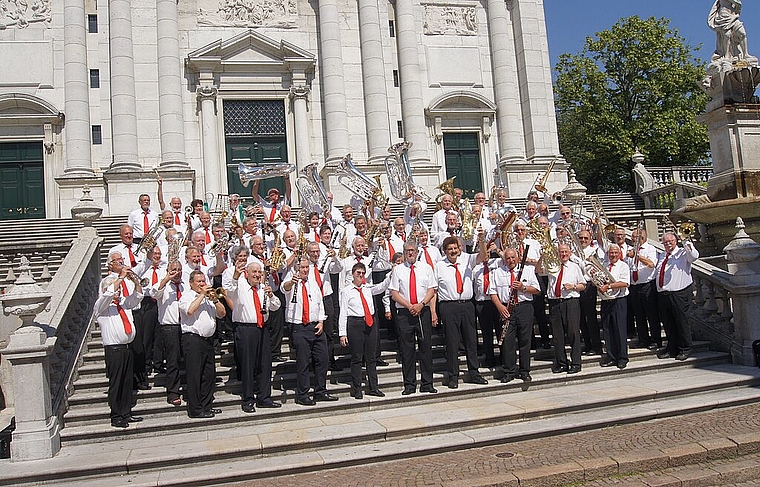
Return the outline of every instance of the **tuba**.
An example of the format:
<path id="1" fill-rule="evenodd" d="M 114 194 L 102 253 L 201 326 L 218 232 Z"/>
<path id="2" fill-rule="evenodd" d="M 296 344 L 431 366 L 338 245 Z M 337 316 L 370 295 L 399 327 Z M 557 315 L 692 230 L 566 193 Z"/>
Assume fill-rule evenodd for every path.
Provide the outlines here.
<path id="1" fill-rule="evenodd" d="M 456 200 L 456 196 L 454 192 L 454 186 L 453 182 L 456 177 L 457 176 L 453 176 L 442 183 L 435 188 L 442 192 L 435 197 L 436 207 L 436 211 L 440 210 L 442 207 L 441 199 L 447 194 L 451 196 L 454 203 L 455 208 L 458 208 L 460 202 Z"/>
<path id="2" fill-rule="evenodd" d="M 301 171 L 295 183 L 301 198 L 301 205 L 302 209 L 307 209 L 307 211 L 315 211 L 318 207 L 324 215 L 330 211 L 331 205 L 317 168 L 317 163 L 313 163 L 304 167 Z"/>
<path id="3" fill-rule="evenodd" d="M 370 178 L 361 171 L 352 163 L 351 154 L 347 154 L 341 161 L 337 173 L 338 182 L 354 194 L 366 202 L 374 201 L 376 208 L 384 208 L 388 202 L 381 188 L 378 175 L 374 180 Z"/>
<path id="4" fill-rule="evenodd" d="M 250 181 L 266 179 L 274 177 L 283 177 L 296 170 L 296 165 L 284 163 L 282 164 L 270 164 L 258 166 L 256 165 L 247 165 L 241 162 L 238 166 L 238 173 L 241 184 L 245 187 L 247 187 Z"/>
<path id="5" fill-rule="evenodd" d="M 412 144 L 405 140 L 404 142 L 395 144 L 387 150 L 392 154 L 385 158 L 385 165 L 391 193 L 395 199 L 405 204 L 411 204 L 417 195 L 425 201 L 429 201 L 430 198 L 421 187 L 414 184 L 408 157 L 408 150 Z"/>

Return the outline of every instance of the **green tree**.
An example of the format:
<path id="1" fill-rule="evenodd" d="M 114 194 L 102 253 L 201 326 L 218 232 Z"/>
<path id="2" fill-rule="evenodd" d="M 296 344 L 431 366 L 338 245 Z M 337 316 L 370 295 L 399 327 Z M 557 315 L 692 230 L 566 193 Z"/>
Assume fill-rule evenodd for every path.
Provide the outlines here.
<path id="1" fill-rule="evenodd" d="M 580 54 L 561 54 L 556 69 L 555 92 L 560 149 L 590 193 L 629 191 L 633 189 L 630 158 L 637 148 L 648 157 L 646 164 L 655 166 L 694 165 L 707 162 L 709 149 L 706 127 L 696 121 L 696 116 L 703 111 L 708 99 L 698 84 L 706 72 L 704 63 L 694 57 L 695 48 L 690 47 L 666 18 L 641 19 L 634 15 L 620 20 L 609 29 L 588 37 Z"/>

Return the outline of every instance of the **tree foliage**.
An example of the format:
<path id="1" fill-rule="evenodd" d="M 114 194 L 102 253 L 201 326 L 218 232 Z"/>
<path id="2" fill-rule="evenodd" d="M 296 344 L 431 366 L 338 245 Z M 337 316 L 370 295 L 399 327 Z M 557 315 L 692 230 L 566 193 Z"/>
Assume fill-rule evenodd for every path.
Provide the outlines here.
<path id="1" fill-rule="evenodd" d="M 637 148 L 647 157 L 646 164 L 656 166 L 693 165 L 707 162 L 709 147 L 706 127 L 696 121 L 696 116 L 703 111 L 708 99 L 699 86 L 705 71 L 704 63 L 694 57 L 694 51 L 664 17 L 643 19 L 633 16 L 620 20 L 609 29 L 588 37 L 580 54 L 561 54 L 556 69 L 555 92 L 560 149 L 590 193 L 628 191 L 633 189 L 631 156 Z"/>

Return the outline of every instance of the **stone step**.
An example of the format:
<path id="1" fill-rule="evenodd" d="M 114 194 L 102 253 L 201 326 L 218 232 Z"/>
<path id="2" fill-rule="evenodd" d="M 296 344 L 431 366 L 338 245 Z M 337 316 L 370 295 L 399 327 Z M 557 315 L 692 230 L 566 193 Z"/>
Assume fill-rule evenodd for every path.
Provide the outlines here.
<path id="1" fill-rule="evenodd" d="M 198 422 L 195 430 L 160 436 L 147 435 L 152 439 L 129 435 L 130 431 L 154 429 L 150 418 L 119 432 L 120 441 L 66 444 L 57 456 L 44 462 L 1 463 L 0 484 L 33 485 L 45 483 L 83 487 L 121 485 L 207 485 L 210 478 L 216 483 L 275 477 L 299 472 L 318 471 L 330 476 L 329 470 L 350 465 L 423 455 L 553 436 L 564 433 L 589 430 L 760 401 L 760 369 L 723 363 L 696 367 L 685 366 L 638 375 L 607 373 L 606 380 L 576 382 L 571 380 L 554 383 L 550 389 L 532 386 L 527 389 L 505 387 L 485 395 L 463 397 L 457 394 L 456 400 L 419 401 L 415 396 L 401 398 L 397 392 L 382 400 L 400 400 L 395 408 L 376 408 L 374 400 L 349 400 L 357 407 L 342 407 L 339 413 L 328 414 L 333 407 L 321 402 L 306 415 L 295 414 L 304 409 L 289 403 L 280 408 L 285 413 L 277 420 L 259 412 L 246 417 L 244 423 L 228 422 L 233 412 L 226 411 L 218 418 Z M 425 396 L 437 399 L 449 395 L 445 392 Z"/>
<path id="2" fill-rule="evenodd" d="M 489 381 L 488 385 L 476 385 L 463 382 L 458 389 L 452 390 L 440 385 L 442 375 L 434 374 L 434 382 L 439 390 L 439 394 L 417 394 L 413 396 L 402 396 L 403 383 L 401 379 L 400 367 L 396 366 L 385 374 L 379 374 L 380 388 L 388 395 L 384 398 L 367 397 L 360 401 L 350 398 L 349 376 L 347 372 L 335 375 L 331 372 L 329 376 L 331 384 L 328 388 L 331 394 L 339 396 L 341 400 L 335 403 L 328 403 L 319 409 L 305 408 L 294 404 L 294 391 L 289 388 L 285 390 L 273 388 L 273 399 L 283 402 L 284 408 L 273 410 L 263 409 L 256 412 L 256 418 L 265 418 L 269 421 L 295 414 L 300 416 L 341 414 L 346 411 L 364 408 L 368 405 L 373 409 L 392 409 L 418 401 L 429 402 L 442 402 L 477 397 L 487 397 L 508 390 L 520 390 L 526 386 L 518 379 L 505 385 L 494 379 L 494 370 L 480 370 Z M 67 444 L 91 441 L 108 441 L 117 440 L 125 435 L 151 436 L 169 434 L 180 431 L 192 431 L 205 425 L 187 417 L 184 408 L 176 408 L 166 403 L 163 389 L 138 392 L 134 414 L 146 417 L 145 421 L 136 428 L 115 434 L 108 421 L 109 408 L 105 404 L 105 387 L 100 391 L 101 403 L 72 408 L 65 416 L 66 426 L 61 435 L 62 441 Z M 533 382 L 529 385 L 531 390 L 572 383 L 577 384 L 650 374 L 683 367 L 704 368 L 725 363 L 728 358 L 726 354 L 715 352 L 699 352 L 684 362 L 658 360 L 651 355 L 637 355 L 624 370 L 599 367 L 598 361 L 585 363 L 582 373 L 574 375 L 550 373 L 550 363 L 536 364 L 532 369 Z M 223 409 L 225 413 L 211 421 L 220 424 L 229 425 L 234 422 L 249 422 L 251 417 L 240 410 L 240 398 L 237 392 L 239 384 L 230 384 L 219 384 L 215 393 L 215 406 Z M 444 366 L 442 361 L 437 365 Z"/>

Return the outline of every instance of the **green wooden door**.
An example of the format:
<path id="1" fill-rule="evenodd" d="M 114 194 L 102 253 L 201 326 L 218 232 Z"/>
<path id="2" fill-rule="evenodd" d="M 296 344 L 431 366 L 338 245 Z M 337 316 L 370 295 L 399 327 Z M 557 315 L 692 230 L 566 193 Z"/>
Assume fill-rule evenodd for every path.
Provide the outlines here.
<path id="1" fill-rule="evenodd" d="M 288 162 L 287 153 L 287 143 L 285 137 L 226 137 L 226 162 L 229 193 L 239 193 L 244 203 L 252 200 L 251 195 L 252 181 L 246 188 L 241 184 L 238 173 L 238 166 L 241 162 L 250 165 L 260 166 L 268 164 L 279 164 Z M 259 194 L 266 198 L 267 191 L 273 187 L 277 188 L 284 194 L 284 182 L 282 178 L 278 177 L 261 180 L 259 187 Z"/>
<path id="2" fill-rule="evenodd" d="M 465 196 L 471 198 L 478 192 L 483 191 L 478 138 L 478 133 L 444 133 L 444 150 L 447 179 L 456 176 L 453 186 L 462 188 Z"/>
<path id="3" fill-rule="evenodd" d="M 0 220 L 8 220 L 45 218 L 43 154 L 42 142 L 33 142 L 29 143 L 8 143 L 0 144 Z"/>

